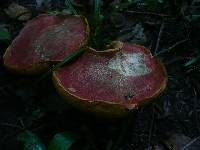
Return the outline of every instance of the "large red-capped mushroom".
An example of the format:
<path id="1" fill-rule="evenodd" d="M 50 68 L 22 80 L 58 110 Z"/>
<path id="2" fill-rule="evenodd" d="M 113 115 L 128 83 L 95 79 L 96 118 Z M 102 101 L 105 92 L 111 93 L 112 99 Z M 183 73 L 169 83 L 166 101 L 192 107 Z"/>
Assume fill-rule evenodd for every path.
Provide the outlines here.
<path id="1" fill-rule="evenodd" d="M 157 58 L 153 58 L 149 50 L 142 46 L 118 42 L 112 43 L 112 48 L 104 51 L 96 51 L 90 48 L 86 50 L 86 52 L 75 61 L 60 68 L 53 73 L 53 80 L 56 88 L 61 95 L 71 104 L 79 108 L 96 114 L 114 117 L 120 117 L 137 108 L 142 104 L 150 101 L 154 99 L 165 89 L 167 81 L 167 74 L 164 66 Z"/>
<path id="2" fill-rule="evenodd" d="M 4 65 L 9 69 L 14 72 L 28 74 L 37 74 L 48 69 L 49 67 L 48 62 L 56 62 L 60 61 L 69 54 L 73 52 L 79 48 L 83 45 L 87 43 L 89 31 L 89 27 L 86 19 L 82 16 L 57 15 L 48 14 L 44 14 L 36 17 L 32 20 L 28 22 L 11 44 L 7 49 L 4 55 Z"/>

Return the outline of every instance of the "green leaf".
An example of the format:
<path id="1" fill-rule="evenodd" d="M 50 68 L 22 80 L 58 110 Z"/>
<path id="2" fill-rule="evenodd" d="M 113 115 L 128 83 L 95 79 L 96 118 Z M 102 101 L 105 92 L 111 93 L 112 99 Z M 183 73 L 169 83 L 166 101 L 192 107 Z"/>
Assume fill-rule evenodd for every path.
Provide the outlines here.
<path id="1" fill-rule="evenodd" d="M 68 63 L 77 58 L 82 54 L 83 54 L 83 53 L 86 49 L 88 47 L 83 47 L 85 46 L 81 47 L 75 51 L 68 55 L 60 62 L 54 66 L 48 71 L 40 77 L 37 83 L 36 81 L 37 85 L 38 83 L 39 82 L 45 78 L 49 75 L 54 71 L 58 69 L 60 67 L 67 63 Z"/>
<path id="2" fill-rule="evenodd" d="M 198 55 L 198 56 L 193 58 L 183 65 L 186 67 L 187 67 L 195 63 L 200 59 L 200 55 Z"/>
<path id="3" fill-rule="evenodd" d="M 197 14 L 194 13 L 190 15 L 186 15 L 185 17 L 188 21 L 192 22 L 190 21 L 198 21 L 200 18 L 200 12 L 196 13 Z"/>
<path id="4" fill-rule="evenodd" d="M 0 25 L 0 40 L 10 40 L 11 38 L 10 32 L 6 29 L 8 28 L 3 27 L 5 26 Z"/>
<path id="5" fill-rule="evenodd" d="M 200 14 L 196 14 L 195 16 L 195 14 L 191 16 L 191 20 L 194 21 L 198 20 L 200 18 Z"/>
<path id="6" fill-rule="evenodd" d="M 24 150 L 46 150 L 45 146 L 41 141 L 39 137 L 33 133 L 27 130 L 19 134 L 18 139 L 19 141 L 23 143 L 24 147 Z"/>
<path id="7" fill-rule="evenodd" d="M 75 139 L 76 139 L 74 135 L 71 134 L 66 132 L 61 132 L 63 133 L 58 133 L 54 136 L 49 145 L 48 150 L 68 150 L 72 145 L 75 141 Z"/>
<path id="8" fill-rule="evenodd" d="M 67 56 L 60 62 L 55 66 L 53 67 L 52 71 L 56 70 L 63 65 L 77 58 L 78 57 L 85 51 L 86 47 L 81 47 L 75 51 Z"/>

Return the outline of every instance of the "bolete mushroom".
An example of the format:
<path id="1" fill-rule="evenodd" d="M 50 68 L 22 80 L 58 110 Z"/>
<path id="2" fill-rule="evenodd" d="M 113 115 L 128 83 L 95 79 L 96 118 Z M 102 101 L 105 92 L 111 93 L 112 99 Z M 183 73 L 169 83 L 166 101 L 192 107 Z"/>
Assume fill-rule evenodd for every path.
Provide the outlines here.
<path id="1" fill-rule="evenodd" d="M 28 74 L 37 74 L 43 72 L 49 68 L 49 62 L 56 62 L 60 61 L 69 54 L 79 48 L 83 45 L 87 43 L 89 31 L 87 20 L 82 16 L 57 15 L 48 14 L 44 14 L 36 17 L 30 21 L 25 26 L 7 49 L 4 55 L 4 65 L 9 69 L 14 72 Z"/>
<path id="2" fill-rule="evenodd" d="M 97 51 L 91 48 L 87 49 L 84 54 L 80 56 L 77 60 L 66 65 L 53 72 L 53 81 L 57 90 L 67 101 L 69 103 L 81 109 L 105 116 L 118 117 L 123 116 L 129 112 L 138 108 L 142 104 L 157 98 L 158 95 L 165 89 L 167 81 L 167 74 L 164 65 L 157 59 L 152 56 L 150 50 L 142 46 L 119 42 L 116 41 L 112 43 L 110 48 L 104 51 Z"/>

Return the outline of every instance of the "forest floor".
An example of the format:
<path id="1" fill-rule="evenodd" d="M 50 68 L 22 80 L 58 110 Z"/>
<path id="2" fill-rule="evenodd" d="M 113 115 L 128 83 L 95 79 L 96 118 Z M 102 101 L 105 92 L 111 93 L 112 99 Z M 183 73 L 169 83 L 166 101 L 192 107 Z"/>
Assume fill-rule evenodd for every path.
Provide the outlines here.
<path id="1" fill-rule="evenodd" d="M 13 74 L 6 70 L 3 64 L 3 55 L 6 49 L 10 44 L 26 23 L 30 19 L 39 14 L 48 12 L 55 13 L 70 13 L 69 5 L 68 8 L 63 0 L 53 1 L 38 1 L 25 0 L 7 1 L 4 0 L 0 2 L 0 28 L 7 31 L 10 35 L 3 39 L 0 38 L 0 59 L 1 63 L 0 68 L 0 149 L 7 150 L 22 150 L 23 146 L 17 136 L 25 130 L 35 134 L 41 139 L 42 143 L 47 146 L 55 134 L 62 132 L 69 132 L 74 134 L 78 137 L 70 149 L 75 150 L 158 150 L 195 150 L 200 149 L 200 67 L 199 59 L 200 57 L 200 21 L 195 18 L 190 19 L 192 13 L 187 11 L 200 6 L 183 1 L 178 4 L 164 2 L 156 4 L 135 3 L 131 4 L 125 1 L 110 1 L 101 3 L 101 14 L 107 19 L 102 25 L 104 35 L 100 38 L 111 37 L 107 40 L 119 40 L 131 43 L 143 44 L 151 50 L 152 54 L 162 60 L 166 67 L 168 75 L 168 83 L 165 91 L 158 100 L 141 108 L 127 117 L 119 120 L 112 120 L 95 117 L 89 114 L 83 113 L 70 106 L 63 105 L 62 99 L 55 90 L 50 77 L 45 78 L 37 85 L 33 89 L 32 85 L 40 78 L 38 76 L 32 77 L 26 77 Z M 24 20 L 20 20 L 19 17 L 13 17 L 5 11 L 14 2 L 28 9 L 31 16 Z M 94 4 L 90 2 L 73 1 L 73 5 L 79 13 L 91 19 L 89 15 L 92 13 Z M 40 2 L 44 3 L 40 7 Z M 184 11 L 184 13 L 179 12 Z"/>

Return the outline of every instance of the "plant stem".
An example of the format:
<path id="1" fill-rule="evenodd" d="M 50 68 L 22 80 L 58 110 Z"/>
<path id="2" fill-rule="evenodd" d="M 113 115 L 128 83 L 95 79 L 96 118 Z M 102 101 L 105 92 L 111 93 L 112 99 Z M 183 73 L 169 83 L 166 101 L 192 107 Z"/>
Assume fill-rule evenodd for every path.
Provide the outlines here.
<path id="1" fill-rule="evenodd" d="M 75 9 L 72 5 L 70 0 L 65 0 L 65 5 L 69 7 L 69 8 L 72 12 L 74 15 L 78 15 L 77 11 Z"/>
<path id="2" fill-rule="evenodd" d="M 100 14 L 100 0 L 95 0 L 95 5 L 94 10 L 95 8 L 94 13 L 95 16 L 94 15 L 95 18 L 95 19 L 99 20 Z"/>

